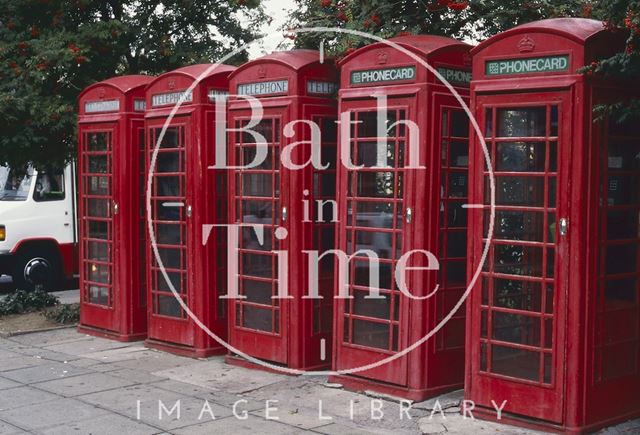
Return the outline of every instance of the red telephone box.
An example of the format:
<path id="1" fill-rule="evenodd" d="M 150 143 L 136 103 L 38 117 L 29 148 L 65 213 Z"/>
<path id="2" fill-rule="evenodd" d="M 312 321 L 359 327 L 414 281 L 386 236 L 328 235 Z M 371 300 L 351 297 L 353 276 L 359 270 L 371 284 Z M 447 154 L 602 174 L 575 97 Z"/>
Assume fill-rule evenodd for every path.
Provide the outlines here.
<path id="1" fill-rule="evenodd" d="M 173 288 L 180 296 L 185 304 L 201 322 L 219 337 L 226 338 L 226 305 L 217 297 L 224 292 L 225 247 L 220 244 L 217 229 L 213 230 L 203 246 L 203 226 L 224 223 L 227 217 L 226 194 L 226 171 L 208 169 L 214 164 L 216 114 L 214 96 L 228 93 L 228 75 L 236 68 L 222 64 L 209 71 L 211 64 L 200 64 L 177 69 L 157 77 L 146 89 L 147 110 L 145 116 L 147 139 L 147 168 L 157 141 L 161 139 L 152 177 L 151 200 L 151 218 L 160 258 Z M 224 348 L 196 324 L 175 298 L 149 243 L 147 248 L 148 262 L 148 285 L 149 323 L 147 345 L 183 355 L 201 357 L 223 352 Z M 184 101 L 172 119 L 168 121 L 170 113 L 183 95 Z M 165 123 L 169 123 L 164 136 L 160 137 Z M 189 89 L 197 79 L 201 79 L 194 88 Z"/>
<path id="2" fill-rule="evenodd" d="M 466 398 L 475 402 L 474 414 L 494 419 L 497 415 L 492 403 L 503 404 L 502 421 L 569 433 L 583 433 L 640 414 L 640 130 L 635 126 L 595 120 L 594 106 L 640 96 L 638 83 L 617 83 L 577 73 L 578 69 L 623 48 L 625 35 L 607 32 L 600 21 L 568 18 L 545 20 L 522 25 L 492 37 L 475 48 L 472 89 L 473 108 L 488 147 L 495 181 L 495 220 L 488 255 L 467 305 L 468 349 L 465 392 Z M 478 138 L 472 147 L 469 201 L 482 207 L 470 212 L 469 269 L 477 269 L 487 238 L 490 216 L 489 174 Z"/>
<path id="3" fill-rule="evenodd" d="M 257 126 L 251 129 L 263 135 L 268 150 L 266 158 L 256 167 L 244 169 L 234 169 L 234 176 L 230 178 L 230 223 L 264 225 L 264 239 L 262 244 L 251 228 L 243 228 L 237 251 L 239 266 L 237 276 L 239 297 L 230 300 L 229 340 L 231 345 L 248 355 L 280 365 L 303 370 L 330 366 L 333 276 L 331 261 L 324 261 L 319 264 L 319 295 L 324 298 L 306 299 L 309 271 L 303 250 L 322 251 L 333 248 L 334 228 L 331 203 L 323 207 L 323 215 L 319 214 L 318 201 L 329 201 L 335 198 L 336 110 L 337 73 L 332 60 L 321 60 L 318 52 L 311 50 L 295 50 L 274 53 L 244 64 L 230 78 L 231 99 L 229 103 L 228 124 L 230 128 L 244 128 L 251 123 L 252 112 L 249 101 L 235 95 L 247 95 L 260 100 L 264 113 Z M 287 136 L 288 123 L 300 120 L 312 121 L 321 129 L 321 162 L 329 167 L 323 170 L 310 165 L 298 170 L 282 164 L 281 155 L 291 143 L 310 140 L 312 128 L 299 122 L 292 125 L 294 136 Z M 248 166 L 256 154 L 256 141 L 249 133 L 231 134 L 228 158 L 232 166 Z M 310 145 L 291 147 L 291 161 L 300 165 L 309 159 Z M 291 299 L 275 299 L 279 286 L 286 286 Z M 231 355 L 228 361 L 243 364 L 245 360 Z M 288 252 L 288 260 L 279 258 L 276 250 Z"/>
<path id="4" fill-rule="evenodd" d="M 143 211 L 139 205 L 142 195 L 141 174 L 144 170 L 144 89 L 152 77 L 136 75 L 116 77 L 91 85 L 82 92 L 79 98 L 79 151 L 78 162 L 81 313 L 79 331 L 125 341 L 137 340 L 146 337 L 146 304 L 144 289 L 144 253 L 138 247 L 145 234 L 140 224 Z"/>
<path id="5" fill-rule="evenodd" d="M 371 260 L 358 252 L 351 261 L 348 286 L 351 299 L 335 299 L 334 370 L 346 370 L 374 363 L 394 355 L 421 339 L 447 315 L 464 293 L 466 276 L 466 218 L 468 155 L 468 118 L 459 103 L 445 85 L 417 59 L 429 64 L 448 80 L 463 99 L 468 100 L 470 77 L 469 45 L 441 36 L 419 35 L 398 37 L 389 40 L 415 56 L 381 43 L 370 44 L 342 59 L 339 113 L 351 121 L 350 138 L 340 137 L 340 147 L 349 147 L 352 163 L 363 167 L 352 169 L 340 164 L 338 193 L 339 211 L 338 247 L 349 255 L 364 249 L 375 251 L 378 258 L 380 293 L 384 299 L 369 299 Z M 424 344 L 395 360 L 367 370 L 337 377 L 337 381 L 352 389 L 373 390 L 418 400 L 461 386 L 464 372 L 464 310 L 459 310 L 443 329 Z M 427 250 L 436 257 L 440 266 L 440 271 L 406 271 L 406 284 L 409 291 L 418 298 L 433 294 L 424 300 L 412 299 L 400 291 L 394 274 L 402 256 L 412 250 Z M 416 254 L 407 266 L 426 265 L 423 255 Z M 378 115 L 384 119 L 385 111 L 387 123 L 379 132 Z M 417 155 L 419 163 L 410 164 Z M 376 95 L 386 95 L 382 101 Z"/>

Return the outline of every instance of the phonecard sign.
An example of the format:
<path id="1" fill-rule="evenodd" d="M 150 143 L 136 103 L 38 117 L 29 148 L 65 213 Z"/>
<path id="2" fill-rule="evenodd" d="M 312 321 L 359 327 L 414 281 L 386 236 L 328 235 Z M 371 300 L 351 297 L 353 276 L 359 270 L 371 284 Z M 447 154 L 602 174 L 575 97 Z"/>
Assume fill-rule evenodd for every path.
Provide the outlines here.
<path id="1" fill-rule="evenodd" d="M 152 105 L 153 107 L 165 105 L 176 104 L 180 101 L 184 94 L 185 97 L 183 102 L 193 102 L 193 95 L 192 91 L 180 91 L 178 92 L 173 92 L 169 93 L 157 94 L 152 96 Z"/>
<path id="2" fill-rule="evenodd" d="M 407 66 L 405 67 L 386 68 L 358 71 L 352 71 L 350 77 L 350 83 L 353 85 L 363 85 L 373 83 L 403 81 L 414 80 L 416 76 L 416 66 Z"/>
<path id="3" fill-rule="evenodd" d="M 459 69 L 448 68 L 444 67 L 438 67 L 437 70 L 444 78 L 448 82 L 467 85 L 471 84 L 471 72 Z"/>
<path id="4" fill-rule="evenodd" d="M 85 103 L 85 113 L 94 113 L 107 112 L 118 111 L 120 108 L 120 101 L 117 99 L 113 100 L 109 100 L 88 102 Z"/>
<path id="5" fill-rule="evenodd" d="M 486 75 L 490 76 L 503 75 L 509 75 L 535 73 L 552 72 L 567 71 L 569 67 L 569 55 L 560 55 L 558 56 L 551 56 L 531 58 L 521 59 L 491 60 L 486 61 Z"/>
<path id="6" fill-rule="evenodd" d="M 288 80 L 277 80 L 273 81 L 238 84 L 237 93 L 240 95 L 258 96 L 267 95 L 288 94 Z"/>

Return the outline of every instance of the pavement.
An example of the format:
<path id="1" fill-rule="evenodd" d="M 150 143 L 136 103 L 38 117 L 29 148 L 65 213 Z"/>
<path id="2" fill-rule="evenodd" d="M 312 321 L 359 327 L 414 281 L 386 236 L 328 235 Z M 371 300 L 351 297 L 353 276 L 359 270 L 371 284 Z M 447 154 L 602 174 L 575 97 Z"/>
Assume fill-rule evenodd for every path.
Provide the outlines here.
<path id="1" fill-rule="evenodd" d="M 346 391 L 320 377 L 301 376 L 295 377 L 227 365 L 222 356 L 199 360 L 181 357 L 145 348 L 141 343 L 122 343 L 80 334 L 73 328 L 22 335 L 0 340 L 0 434 L 36 433 L 41 434 L 209 434 L 289 434 L 300 433 L 331 434 L 533 434 L 537 432 L 462 417 L 459 412 L 460 390 L 434 399 L 412 405 L 411 409 L 403 413 L 398 402 Z M 606 430 L 607 434 L 640 433 L 640 421 L 636 420 Z"/>

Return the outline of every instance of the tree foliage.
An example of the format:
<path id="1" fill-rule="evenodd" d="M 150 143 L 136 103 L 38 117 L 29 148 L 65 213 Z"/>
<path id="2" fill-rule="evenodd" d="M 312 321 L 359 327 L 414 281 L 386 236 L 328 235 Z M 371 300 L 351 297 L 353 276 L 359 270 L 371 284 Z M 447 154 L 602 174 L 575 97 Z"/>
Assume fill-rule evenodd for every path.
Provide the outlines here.
<path id="1" fill-rule="evenodd" d="M 258 24 L 265 18 L 258 0 L 0 0 L 0 163 L 18 167 L 31 163 L 36 165 L 61 164 L 74 156 L 77 101 L 78 94 L 89 84 L 117 75 L 128 74 L 156 74 L 192 63 L 215 61 L 234 48 L 255 38 Z"/>
<path id="2" fill-rule="evenodd" d="M 385 38 L 406 34 L 431 34 L 447 36 L 465 40 L 479 41 L 520 24 L 547 18 L 560 17 L 585 17 L 603 20 L 608 28 L 614 31 L 629 32 L 625 49 L 610 58 L 585 66 L 584 74 L 601 74 L 611 79 L 637 80 L 640 75 L 640 0 L 420 0 L 298 0 L 299 7 L 292 12 L 287 26 L 291 28 L 304 27 L 334 27 L 364 31 Z M 300 33 L 294 38 L 298 47 L 318 48 L 321 39 L 330 52 L 339 57 L 345 55 L 359 47 L 371 43 L 371 39 L 345 34 L 324 35 L 307 33 Z M 614 113 L 620 118 L 640 117 L 640 102 L 629 101 L 598 109 Z"/>

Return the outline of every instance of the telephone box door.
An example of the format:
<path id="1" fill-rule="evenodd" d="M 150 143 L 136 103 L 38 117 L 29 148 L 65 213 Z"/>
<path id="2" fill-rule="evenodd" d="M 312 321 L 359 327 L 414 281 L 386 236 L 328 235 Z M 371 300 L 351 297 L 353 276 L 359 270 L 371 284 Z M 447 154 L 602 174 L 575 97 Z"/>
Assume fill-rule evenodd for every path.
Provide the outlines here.
<path id="1" fill-rule="evenodd" d="M 230 195 L 230 223 L 261 226 L 256 229 L 246 225 L 240 228 L 237 254 L 238 266 L 237 282 L 239 298 L 230 300 L 230 337 L 232 345 L 241 350 L 246 350 L 254 357 L 287 365 L 287 353 L 288 339 L 286 321 L 288 313 L 287 300 L 272 298 L 278 294 L 278 286 L 283 269 L 289 273 L 288 264 L 280 264 L 275 250 L 288 252 L 287 238 L 278 239 L 278 235 L 291 234 L 287 217 L 288 198 L 283 197 L 281 193 L 286 191 L 288 173 L 281 166 L 280 154 L 282 146 L 281 129 L 289 108 L 266 108 L 258 125 L 250 128 L 262 135 L 266 141 L 267 157 L 257 165 L 249 169 L 235 169 L 229 183 Z M 232 166 L 249 166 L 256 155 L 256 139 L 248 132 L 236 132 L 231 134 L 228 160 Z M 250 111 L 239 110 L 230 112 L 229 128 L 241 129 L 253 125 Z M 262 244 L 256 232 L 263 231 Z M 280 285 L 288 285 L 287 281 Z"/>
<path id="2" fill-rule="evenodd" d="M 118 330 L 119 318 L 119 309 L 117 273 L 115 265 L 118 227 L 115 216 L 118 206 L 114 199 L 114 193 L 118 188 L 116 170 L 118 130 L 115 124 L 105 124 L 100 126 L 81 128 L 81 163 L 80 198 L 82 207 L 81 236 L 82 243 L 81 250 L 82 297 L 85 303 L 83 307 L 83 317 L 90 318 L 93 326 L 110 330 Z"/>
<path id="3" fill-rule="evenodd" d="M 568 174 L 571 155 L 571 108 L 566 93 L 544 93 L 477 97 L 476 113 L 490 153 L 495 177 L 495 215 L 493 236 L 481 277 L 473 293 L 473 325 L 471 329 L 472 359 L 472 396 L 475 403 L 492 409 L 492 399 L 500 406 L 502 391 L 510 391 L 504 411 L 561 423 L 563 416 L 565 365 L 565 333 L 568 251 L 569 243 L 567 233 L 569 206 Z M 478 143 L 475 151 L 476 178 L 472 182 L 474 202 L 485 204 L 481 210 L 474 210 L 472 230 L 474 265 L 478 263 L 488 234 L 490 215 L 490 184 L 484 156 Z"/>
<path id="4" fill-rule="evenodd" d="M 190 291 L 191 280 L 189 275 L 190 249 L 190 186 L 187 175 L 190 171 L 191 164 L 189 155 L 191 135 L 190 123 L 187 118 L 177 117 L 171 121 L 162 138 L 160 136 L 165 122 L 165 118 L 150 122 L 148 129 L 148 165 L 154 148 L 160 139 L 156 162 L 152 177 L 151 200 L 151 221 L 155 235 L 159 255 L 170 282 L 170 287 L 151 248 L 149 252 L 149 305 L 151 309 L 149 321 L 149 337 L 190 346 L 194 344 L 193 328 L 189 327 L 190 319 L 172 292 L 171 286 L 178 293 L 185 304 L 190 308 L 192 295 Z"/>
<path id="5" fill-rule="evenodd" d="M 349 147 L 352 165 L 363 167 L 358 169 L 340 168 L 339 187 L 340 207 L 338 248 L 348 255 L 361 251 L 350 260 L 348 288 L 351 299 L 338 299 L 335 323 L 337 342 L 336 370 L 344 370 L 374 363 L 395 354 L 408 346 L 409 307 L 411 302 L 399 292 L 394 274 L 401 255 L 412 249 L 412 210 L 416 210 L 412 190 L 415 173 L 405 168 L 409 161 L 408 145 L 409 129 L 401 121 L 416 118 L 416 98 L 387 98 L 387 127 L 391 127 L 385 137 L 377 138 L 377 103 L 375 99 L 343 101 L 340 111 L 349 113 L 351 122 Z M 399 385 L 407 385 L 407 359 L 402 357 L 380 366 L 355 374 Z M 370 287 L 376 287 L 371 281 L 370 269 L 372 264 L 362 250 L 373 251 L 378 256 L 380 299 L 367 298 Z M 407 273 L 406 284 L 412 289 L 412 277 Z M 377 139 L 387 146 L 378 148 Z M 373 166 L 388 166 L 383 168 Z"/>

